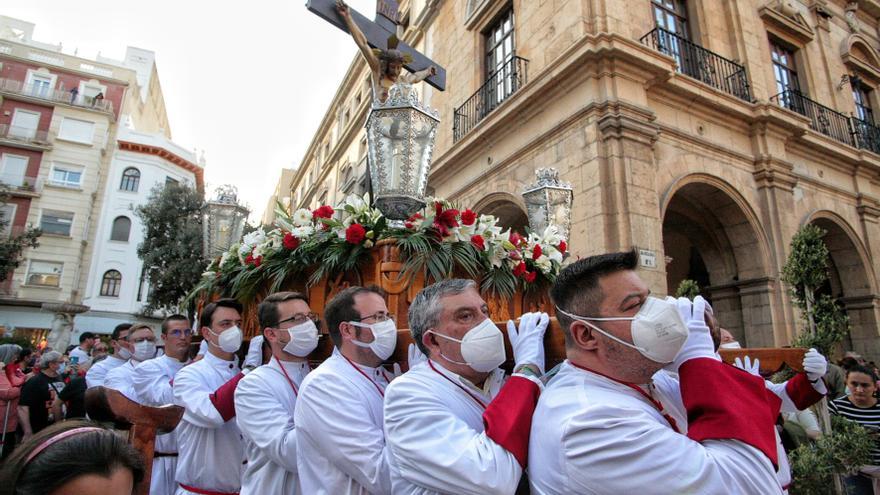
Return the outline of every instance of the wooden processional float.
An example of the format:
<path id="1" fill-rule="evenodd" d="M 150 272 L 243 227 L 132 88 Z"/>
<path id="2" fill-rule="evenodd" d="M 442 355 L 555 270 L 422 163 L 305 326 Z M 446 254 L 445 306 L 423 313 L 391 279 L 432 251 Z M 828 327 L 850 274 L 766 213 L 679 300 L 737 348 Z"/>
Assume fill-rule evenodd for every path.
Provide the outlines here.
<path id="1" fill-rule="evenodd" d="M 351 286 L 376 286 L 384 291 L 387 307 L 396 317 L 399 329 L 397 346 L 393 354 L 385 364 L 390 368 L 395 362 L 406 371 L 408 345 L 413 342 L 407 323 L 408 308 L 415 296 L 426 284 L 425 276 L 418 275 L 409 280 L 401 276 L 405 260 L 401 260 L 399 251 L 392 240 L 379 241 L 371 251 L 369 260 L 358 270 L 323 279 L 311 287 L 305 286 L 306 275 L 301 278 L 302 282 L 293 282 L 283 289 L 304 292 L 309 298 L 311 307 L 318 312 L 340 291 Z M 143 454 L 147 471 L 145 480 L 135 492 L 139 495 L 148 495 L 155 435 L 173 430 L 182 417 L 183 409 L 177 406 L 147 407 L 132 402 L 116 391 L 98 387 L 87 391 L 86 403 L 89 416 L 95 420 L 113 423 L 117 429 L 128 430 L 129 441 Z M 555 311 L 546 290 L 527 292 L 518 289 L 510 298 L 498 297 L 484 294 L 492 319 L 504 333 L 508 360 L 503 366 L 509 372 L 513 367 L 513 355 L 506 333 L 506 321 L 529 311 L 542 311 L 551 314 L 550 325 L 545 337 L 546 369 L 550 369 L 566 359 L 564 335 L 555 317 Z M 801 372 L 804 349 L 790 348 L 721 349 L 723 361 L 733 364 L 736 357 L 747 356 L 760 359 L 762 373 L 771 374 L 786 365 Z M 263 289 L 253 301 L 244 305 L 243 330 L 250 339 L 260 333 L 257 317 L 257 307 L 260 300 L 268 294 Z M 333 345 L 326 328 L 322 326 L 319 345 L 308 358 L 313 368 L 331 355 Z M 242 358 L 249 343 L 245 342 L 239 352 Z"/>

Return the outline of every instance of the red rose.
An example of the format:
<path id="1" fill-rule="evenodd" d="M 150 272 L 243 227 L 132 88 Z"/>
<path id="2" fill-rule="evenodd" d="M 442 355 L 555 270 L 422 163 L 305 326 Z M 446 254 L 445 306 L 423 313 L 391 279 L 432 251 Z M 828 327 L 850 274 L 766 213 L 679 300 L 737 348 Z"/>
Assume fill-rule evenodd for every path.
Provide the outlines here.
<path id="1" fill-rule="evenodd" d="M 449 229 L 459 225 L 457 219 L 460 211 L 453 209 L 449 209 L 443 210 L 442 204 L 439 201 L 435 203 L 435 216 L 433 225 L 438 231 L 443 238 L 451 234 L 450 233 Z"/>
<path id="2" fill-rule="evenodd" d="M 256 258 L 255 257 L 253 263 L 255 267 L 259 267 L 261 264 L 263 258 L 264 257 L 260 256 Z"/>
<path id="3" fill-rule="evenodd" d="M 257 267 L 259 267 L 262 261 L 262 256 L 254 258 L 253 253 L 249 253 L 245 259 L 245 263 Z"/>
<path id="4" fill-rule="evenodd" d="M 512 231 L 511 231 L 509 235 L 509 242 L 511 242 L 514 246 L 519 247 L 522 243 L 526 242 L 526 240 L 523 236 L 516 232 Z"/>
<path id="5" fill-rule="evenodd" d="M 533 249 L 532 257 L 534 261 L 541 257 L 542 253 L 542 249 L 540 245 L 536 244 Z"/>
<path id="6" fill-rule="evenodd" d="M 567 249 L 567 245 L 565 241 L 563 239 L 558 246 L 558 251 L 559 249 L 560 253 L 564 255 L 565 254 Z"/>
<path id="7" fill-rule="evenodd" d="M 324 205 L 313 211 L 313 220 L 316 220 L 320 218 L 324 218 L 328 219 L 332 217 L 334 213 L 334 209 L 330 206 Z"/>
<path id="8" fill-rule="evenodd" d="M 471 209 L 465 209 L 461 214 L 461 223 L 464 225 L 469 226 L 474 224 L 476 220 L 476 215 Z"/>
<path id="9" fill-rule="evenodd" d="M 524 275 L 525 282 L 532 283 L 535 281 L 537 275 L 537 271 L 530 271 L 532 272 L 526 272 Z"/>
<path id="10" fill-rule="evenodd" d="M 285 248 L 289 250 L 293 250 L 297 248 L 300 244 L 300 240 L 290 232 L 286 232 L 283 238 L 283 244 Z"/>
<path id="11" fill-rule="evenodd" d="M 485 243 L 483 238 L 479 235 L 473 235 L 470 240 L 470 241 L 477 249 L 481 251 L 485 250 Z"/>
<path id="12" fill-rule="evenodd" d="M 525 262 L 521 261 L 513 270 L 513 275 L 517 277 L 523 276 L 527 271 L 526 265 Z"/>
<path id="13" fill-rule="evenodd" d="M 353 244 L 357 244 L 361 243 L 364 239 L 366 235 L 366 231 L 362 225 L 354 223 L 350 225 L 345 232 L 347 242 Z"/>
<path id="14" fill-rule="evenodd" d="M 405 222 L 404 224 L 406 229 L 412 229 L 415 227 L 415 223 L 423 219 L 423 216 L 419 213 L 415 213 L 409 217 Z"/>

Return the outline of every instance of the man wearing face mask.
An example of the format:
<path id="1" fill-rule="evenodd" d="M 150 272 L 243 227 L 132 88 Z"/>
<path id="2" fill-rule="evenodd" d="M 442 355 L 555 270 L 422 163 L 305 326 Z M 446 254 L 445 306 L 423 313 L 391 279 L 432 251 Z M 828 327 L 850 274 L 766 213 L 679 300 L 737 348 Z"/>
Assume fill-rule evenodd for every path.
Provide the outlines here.
<path id="1" fill-rule="evenodd" d="M 531 419 L 542 385 L 539 379 L 544 369 L 543 337 L 549 322 L 547 313 L 528 313 L 521 316 L 518 332 L 514 322 L 508 321 L 508 330 L 514 354 L 514 375 L 504 381 L 504 371 L 498 367 L 506 360 L 503 334 L 488 316 L 488 309 L 473 280 L 452 279 L 439 282 L 425 288 L 416 296 L 409 308 L 408 318 L 414 340 L 428 357 L 428 361 L 418 364 L 388 387 L 384 405 L 385 427 L 389 452 L 393 493 L 413 495 L 449 493 L 478 495 L 513 494 L 517 489 L 527 457 Z"/>
<path id="2" fill-rule="evenodd" d="M 393 376 L 380 366 L 395 350 L 398 329 L 378 288 L 351 287 L 338 293 L 324 309 L 324 316 L 335 347 L 333 355 L 307 376 L 299 391 L 294 415 L 297 433 L 298 451 L 306 454 L 296 456 L 302 493 L 312 495 L 379 494 L 392 493 L 383 428 L 382 402 L 386 388 Z"/>
<path id="3" fill-rule="evenodd" d="M 235 398 L 238 425 L 245 440 L 245 450 L 248 461 L 242 480 L 241 495 L 255 495 L 275 493 L 293 495 L 300 493 L 297 472 L 297 429 L 294 416 L 299 388 L 309 369 L 307 357 L 318 345 L 318 329 L 315 322 L 316 316 L 312 313 L 305 296 L 297 292 L 280 292 L 268 296 L 259 305 L 258 312 L 265 340 L 271 346 L 272 356 L 267 364 L 259 367 L 245 377 L 236 389 Z"/>
<path id="4" fill-rule="evenodd" d="M 239 429 L 235 421 L 234 392 L 243 375 L 239 368 L 236 353 L 242 345 L 243 334 L 240 328 L 242 305 L 233 299 L 220 299 L 205 306 L 200 315 L 199 322 L 202 334 L 210 349 L 203 359 L 181 369 L 176 375 L 172 384 L 175 404 L 185 408 L 185 413 L 177 428 L 179 453 L 176 480 L 179 484 L 177 495 L 198 495 L 207 493 L 217 495 L 230 495 L 239 493 L 244 459 L 243 443 Z"/>
<path id="5" fill-rule="evenodd" d="M 769 494 L 782 492 L 774 473 L 777 457 L 773 427 L 782 401 L 766 388 L 762 380 L 718 360 L 705 318 L 705 302 L 699 295 L 692 304 L 685 299 L 674 302 L 649 297 L 649 289 L 635 271 L 639 257 L 635 251 L 590 257 L 569 265 L 561 271 L 550 293 L 565 335 L 567 359 L 543 392 L 533 418 L 529 456 L 529 478 L 533 494 L 589 493 L 695 493 L 708 494 L 753 493 Z M 680 425 L 660 399 L 680 393 L 688 425 Z M 662 383 L 680 387 L 676 390 L 661 390 L 651 377 L 665 366 L 678 373 L 681 382 L 667 380 Z"/>
<path id="6" fill-rule="evenodd" d="M 193 333 L 187 318 L 182 315 L 176 314 L 165 318 L 161 325 L 161 337 L 165 344 L 165 354 L 156 358 L 145 361 L 137 367 L 133 376 L 133 387 L 139 402 L 145 405 L 156 407 L 174 403 L 172 382 L 176 374 L 188 361 L 188 353 Z M 175 479 L 178 452 L 177 431 L 175 430 L 169 433 L 157 435 L 156 439 L 150 487 L 151 495 L 173 495 L 178 487 Z"/>
<path id="7" fill-rule="evenodd" d="M 141 363 L 154 358 L 156 353 L 156 337 L 151 327 L 141 324 L 136 324 L 130 328 L 128 335 L 124 340 L 124 345 L 132 354 L 131 358 L 124 364 L 109 371 L 106 376 L 103 386 L 120 392 L 132 401 L 139 402 L 133 383 L 134 377 L 136 373 L 135 368 Z"/>
<path id="8" fill-rule="evenodd" d="M 108 372 L 113 369 L 126 363 L 131 357 L 131 351 L 126 345 L 125 339 L 127 336 L 132 324 L 128 323 L 123 323 L 116 326 L 112 332 L 110 343 L 114 353 L 90 367 L 86 375 L 86 380 L 88 388 L 92 388 L 98 386 L 102 386 Z"/>

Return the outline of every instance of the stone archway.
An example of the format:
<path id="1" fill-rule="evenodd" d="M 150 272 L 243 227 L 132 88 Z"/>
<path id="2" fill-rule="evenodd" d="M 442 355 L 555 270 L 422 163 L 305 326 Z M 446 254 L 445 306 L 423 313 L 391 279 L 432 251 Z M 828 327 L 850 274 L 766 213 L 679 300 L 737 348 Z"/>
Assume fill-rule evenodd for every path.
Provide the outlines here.
<path id="1" fill-rule="evenodd" d="M 663 220 L 663 241 L 666 258 L 667 290 L 672 295 L 682 280 L 687 278 L 695 280 L 700 284 L 701 294 L 711 302 L 721 325 L 733 333 L 743 346 L 768 347 L 775 345 L 773 322 L 773 293 L 776 284 L 769 276 L 767 242 L 756 216 L 747 203 L 730 185 L 714 177 L 702 175 L 696 175 L 680 180 L 666 196 Z"/>
<path id="2" fill-rule="evenodd" d="M 829 251 L 830 256 L 829 269 L 829 282 L 819 290 L 829 294 L 841 303 L 850 319 L 850 332 L 843 342 L 844 350 L 852 350 L 872 358 L 880 357 L 880 328 L 878 328 L 878 296 L 875 282 L 872 276 L 871 264 L 867 253 L 855 233 L 843 219 L 830 212 L 820 212 L 813 215 L 810 222 L 827 232 L 823 239 Z"/>
<path id="3" fill-rule="evenodd" d="M 520 198 L 507 193 L 494 193 L 487 196 L 481 200 L 475 205 L 474 210 L 478 214 L 493 215 L 498 219 L 498 223 L 504 230 L 509 229 L 524 234 L 529 224 L 527 214 Z"/>

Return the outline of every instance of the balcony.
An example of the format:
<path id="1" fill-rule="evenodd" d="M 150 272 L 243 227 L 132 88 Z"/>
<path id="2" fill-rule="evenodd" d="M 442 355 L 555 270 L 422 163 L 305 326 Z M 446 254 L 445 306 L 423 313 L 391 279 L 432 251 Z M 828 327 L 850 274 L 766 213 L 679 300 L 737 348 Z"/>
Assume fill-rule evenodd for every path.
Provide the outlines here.
<path id="1" fill-rule="evenodd" d="M 454 142 L 458 141 L 468 133 L 481 121 L 508 98 L 521 88 L 527 81 L 527 74 L 528 60 L 515 56 L 489 77 L 482 87 L 481 87 L 459 107 L 455 109 L 453 126 Z"/>
<path id="2" fill-rule="evenodd" d="M 37 197 L 42 193 L 43 185 L 43 179 L 35 177 L 0 173 L 0 186 L 9 194 L 13 196 L 28 197 Z"/>
<path id="3" fill-rule="evenodd" d="M 859 148 L 868 150 L 874 153 L 880 154 L 880 127 L 878 127 L 874 124 L 854 117 L 851 120 L 854 128 L 855 136 Z"/>
<path id="4" fill-rule="evenodd" d="M 678 72 L 702 82 L 714 88 L 734 96 L 747 102 L 753 101 L 745 67 L 665 29 L 658 27 L 641 37 L 640 42 L 654 49 L 672 57 L 676 60 Z"/>
<path id="5" fill-rule="evenodd" d="M 850 118 L 845 115 L 808 98 L 798 91 L 789 89 L 771 97 L 770 100 L 786 108 L 802 115 L 810 119 L 810 128 L 839 142 L 855 147 L 860 147 L 856 141 Z"/>
<path id="6" fill-rule="evenodd" d="M 78 94 L 74 95 L 70 91 L 50 89 L 42 85 L 26 85 L 23 81 L 4 78 L 0 78 L 0 93 L 10 94 L 31 99 L 53 102 L 113 114 L 113 106 L 112 102 L 103 98 L 96 98 Z"/>
<path id="7" fill-rule="evenodd" d="M 49 132 L 45 131 L 22 127 L 12 126 L 8 124 L 0 124 L 0 143 L 16 146 L 22 146 L 39 150 L 47 150 L 52 148 Z"/>

